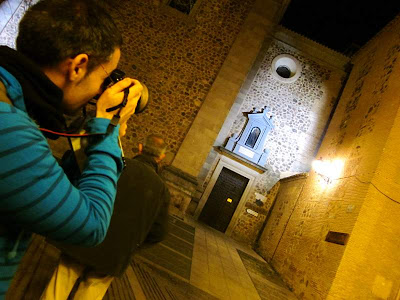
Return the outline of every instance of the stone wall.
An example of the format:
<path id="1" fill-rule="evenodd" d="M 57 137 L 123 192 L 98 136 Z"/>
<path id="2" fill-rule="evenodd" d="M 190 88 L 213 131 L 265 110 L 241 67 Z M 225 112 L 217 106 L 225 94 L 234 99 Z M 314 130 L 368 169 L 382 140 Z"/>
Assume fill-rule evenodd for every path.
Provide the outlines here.
<path id="1" fill-rule="evenodd" d="M 311 159 L 312 159 L 320 137 L 338 93 L 340 86 L 340 76 L 344 74 L 328 68 L 319 64 L 299 51 L 280 41 L 275 40 L 268 50 L 241 108 L 241 112 L 237 114 L 229 134 L 230 137 L 233 133 L 239 134 L 245 126 L 247 119 L 242 112 L 249 112 L 254 107 L 258 108 L 265 106 L 271 110 L 275 127 L 269 134 L 264 146 L 271 151 L 267 162 L 272 168 L 281 172 L 302 172 L 309 171 Z M 302 73 L 299 79 L 293 83 L 284 83 L 279 81 L 272 76 L 271 67 L 272 59 L 281 54 L 289 54 L 295 57 L 303 67 Z M 329 79 L 336 83 L 335 88 L 329 85 Z"/>
<path id="2" fill-rule="evenodd" d="M 169 146 L 169 161 L 174 157 L 198 112 L 233 44 L 249 11 L 253 4 L 254 0 L 198 1 L 196 10 L 189 16 L 175 10 L 158 1 L 140 0 L 136 1 L 119 1 L 113 12 L 117 20 L 117 24 L 124 34 L 125 43 L 122 49 L 122 55 L 120 66 L 129 75 L 137 78 L 145 83 L 149 88 L 152 100 L 146 112 L 131 119 L 126 136 L 123 140 L 127 156 L 131 156 L 137 151 L 137 143 L 143 140 L 146 135 L 152 132 L 159 133 L 166 137 L 166 141 Z"/>
<path id="3" fill-rule="evenodd" d="M 397 153 L 400 130 L 399 124 L 400 86 L 398 79 L 400 75 L 399 53 L 400 47 L 400 18 L 397 18 L 364 47 L 353 59 L 354 66 L 318 155 L 324 159 L 340 159 L 345 163 L 341 174 L 328 185 L 317 173 L 312 172 L 306 181 L 281 239 L 271 261 L 273 266 L 301 299 L 396 299 L 400 286 L 400 260 L 398 254 L 400 230 L 398 219 L 400 215 L 398 172 L 399 159 Z M 351 237 L 345 245 L 324 241 L 329 231 L 347 234 Z M 273 240 L 266 235 L 260 242 L 270 258 L 268 250 Z"/>
<path id="4" fill-rule="evenodd" d="M 266 167 L 277 173 L 277 177 L 268 184 L 268 188 L 272 187 L 278 179 L 298 173 L 309 171 L 311 162 L 317 150 L 333 106 L 336 101 L 346 75 L 346 67 L 350 59 L 330 49 L 282 27 L 278 26 L 272 38 L 266 40 L 248 76 L 235 100 L 215 142 L 214 146 L 223 146 L 233 133 L 240 133 L 247 120 L 243 113 L 255 107 L 259 108 L 265 106 L 271 109 L 274 117 L 275 129 L 269 134 L 265 144 L 265 148 L 272 150 Z M 278 54 L 289 54 L 295 57 L 303 68 L 299 79 L 293 83 L 283 83 L 272 76 L 271 63 Z M 212 167 L 214 160 L 218 158 L 215 151 L 211 151 L 199 175 L 200 180 L 205 180 Z"/>
<path id="5" fill-rule="evenodd" d="M 309 171 L 328 121 L 333 106 L 336 102 L 346 74 L 345 68 L 350 59 L 308 39 L 279 26 L 274 37 L 263 49 L 253 67 L 253 77 L 249 78 L 242 88 L 216 140 L 215 145 L 224 146 L 228 137 L 235 133 L 240 133 L 248 120 L 243 113 L 249 111 L 254 107 L 259 108 L 265 106 L 271 109 L 275 128 L 268 135 L 265 146 L 270 152 L 266 167 L 269 171 L 258 178 L 259 186 L 263 186 L 264 190 L 257 191 L 265 194 L 280 178 L 299 173 Z M 271 62 L 278 54 L 289 54 L 293 56 L 299 61 L 303 68 L 301 75 L 295 83 L 283 83 L 273 77 L 271 73 Z M 199 177 L 201 182 L 206 185 L 220 156 L 212 149 Z"/>
<path id="6" fill-rule="evenodd" d="M 351 182 L 367 187 L 368 191 L 360 208 L 356 223 L 352 230 L 350 238 L 327 299 L 399 299 L 400 293 L 400 259 L 399 255 L 400 235 L 399 219 L 400 215 L 400 194 L 398 145 L 400 136 L 400 66 L 400 15 L 385 28 L 361 50 L 354 60 L 355 70 L 359 74 L 349 87 L 351 95 L 347 100 L 336 125 L 340 124 L 342 133 L 337 138 L 343 143 L 337 146 L 337 153 L 341 155 L 347 154 L 348 166 L 344 175 L 350 176 Z M 354 192 L 349 183 L 345 194 Z"/>

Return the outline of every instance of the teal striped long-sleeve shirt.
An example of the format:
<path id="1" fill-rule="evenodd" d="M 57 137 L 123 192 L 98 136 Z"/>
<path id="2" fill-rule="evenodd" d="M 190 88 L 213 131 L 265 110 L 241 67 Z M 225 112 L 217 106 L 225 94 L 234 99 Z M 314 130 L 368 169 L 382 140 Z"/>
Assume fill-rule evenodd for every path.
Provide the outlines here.
<path id="1" fill-rule="evenodd" d="M 32 232 L 66 243 L 90 246 L 100 243 L 105 237 L 111 216 L 116 192 L 116 185 L 122 168 L 121 151 L 118 145 L 118 125 L 111 134 L 97 136 L 90 139 L 86 152 L 88 159 L 79 181 L 76 185 L 72 185 L 62 169 L 53 157 L 46 139 L 33 121 L 24 110 L 22 88 L 16 79 L 4 69 L 0 67 L 0 79 L 6 88 L 8 98 L 13 102 L 13 106 L 0 101 L 0 300 L 4 298 L 12 278 L 29 243 Z M 88 122 L 87 132 L 105 132 L 110 120 L 95 118 Z M 16 254 L 12 252 L 16 246 Z"/>

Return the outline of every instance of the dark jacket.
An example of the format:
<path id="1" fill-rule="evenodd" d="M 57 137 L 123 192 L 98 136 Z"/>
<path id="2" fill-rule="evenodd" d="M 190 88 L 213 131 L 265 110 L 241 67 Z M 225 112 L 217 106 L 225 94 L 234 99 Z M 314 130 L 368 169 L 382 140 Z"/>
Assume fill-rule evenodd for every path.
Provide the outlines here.
<path id="1" fill-rule="evenodd" d="M 65 254 L 76 259 L 77 261 L 102 274 L 115 276 L 119 276 L 123 275 L 130 262 L 133 252 L 145 241 L 151 243 L 161 241 L 165 234 L 168 214 L 167 210 L 170 196 L 167 187 L 157 173 L 157 164 L 152 158 L 144 155 L 140 155 L 132 159 L 127 159 L 127 165 L 118 182 L 116 199 L 110 225 L 104 241 L 96 247 L 89 248 L 77 246 L 63 245 L 57 244 L 56 246 Z"/>

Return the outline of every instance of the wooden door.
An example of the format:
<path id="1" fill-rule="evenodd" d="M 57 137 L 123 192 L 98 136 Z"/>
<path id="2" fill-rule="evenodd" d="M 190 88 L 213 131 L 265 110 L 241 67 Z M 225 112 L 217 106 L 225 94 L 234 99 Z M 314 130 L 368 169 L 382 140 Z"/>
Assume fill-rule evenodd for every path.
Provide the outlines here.
<path id="1" fill-rule="evenodd" d="M 249 179 L 231 170 L 224 167 L 221 171 L 219 176 L 199 217 L 199 221 L 203 222 L 212 227 L 224 233 L 228 226 L 245 189 L 249 181 Z"/>

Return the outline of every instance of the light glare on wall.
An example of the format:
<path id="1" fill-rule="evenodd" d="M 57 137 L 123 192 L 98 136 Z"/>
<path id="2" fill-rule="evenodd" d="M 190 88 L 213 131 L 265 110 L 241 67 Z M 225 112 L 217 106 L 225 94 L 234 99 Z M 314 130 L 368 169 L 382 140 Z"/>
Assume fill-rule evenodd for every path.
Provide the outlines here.
<path id="1" fill-rule="evenodd" d="M 344 166 L 344 162 L 343 161 L 339 159 L 331 160 L 325 160 L 319 159 L 313 161 L 312 166 L 315 172 L 321 176 L 327 183 L 331 183 L 332 181 L 333 180 L 339 178 L 340 175 Z"/>

